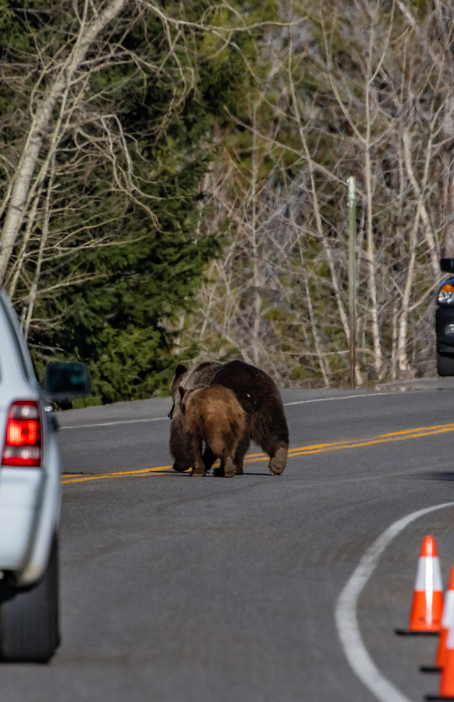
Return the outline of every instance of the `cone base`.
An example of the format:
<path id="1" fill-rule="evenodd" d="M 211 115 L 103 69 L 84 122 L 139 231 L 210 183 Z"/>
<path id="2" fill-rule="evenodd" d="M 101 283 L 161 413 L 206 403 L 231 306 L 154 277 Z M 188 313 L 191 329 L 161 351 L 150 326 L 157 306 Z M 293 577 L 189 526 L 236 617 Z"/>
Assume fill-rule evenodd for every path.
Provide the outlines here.
<path id="1" fill-rule="evenodd" d="M 395 629 L 395 634 L 401 636 L 439 636 L 441 631 L 416 631 L 405 629 Z"/>
<path id="2" fill-rule="evenodd" d="M 424 699 L 429 702 L 431 701 L 434 702 L 441 702 L 454 701 L 454 697 L 448 697 L 437 695 L 426 695 Z"/>
<path id="3" fill-rule="evenodd" d="M 434 590 L 431 592 L 423 590 L 415 590 L 409 620 L 408 629 L 412 631 L 441 631 L 441 623 L 443 607 L 443 592 L 440 590 Z"/>
<path id="4" fill-rule="evenodd" d="M 434 665 L 429 666 L 429 665 L 423 666 L 425 665 L 423 665 L 419 667 L 420 672 L 427 673 L 439 673 L 442 671 L 442 667 Z"/>

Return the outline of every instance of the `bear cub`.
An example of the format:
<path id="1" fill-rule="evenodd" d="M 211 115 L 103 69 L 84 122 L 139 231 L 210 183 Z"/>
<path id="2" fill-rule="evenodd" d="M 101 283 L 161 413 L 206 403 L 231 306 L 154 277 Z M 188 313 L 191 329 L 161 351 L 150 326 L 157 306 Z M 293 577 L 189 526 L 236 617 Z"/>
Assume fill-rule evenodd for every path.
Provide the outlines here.
<path id="1" fill-rule="evenodd" d="M 218 385 L 214 385 L 200 389 L 186 390 L 182 387 L 179 387 L 182 428 L 186 450 L 190 456 L 193 476 L 204 476 L 206 469 L 202 454 L 203 441 L 208 451 L 221 461 L 220 474 L 226 477 L 234 477 L 236 470 L 234 459 L 238 444 L 244 435 L 246 423 L 245 413 L 232 390 Z"/>

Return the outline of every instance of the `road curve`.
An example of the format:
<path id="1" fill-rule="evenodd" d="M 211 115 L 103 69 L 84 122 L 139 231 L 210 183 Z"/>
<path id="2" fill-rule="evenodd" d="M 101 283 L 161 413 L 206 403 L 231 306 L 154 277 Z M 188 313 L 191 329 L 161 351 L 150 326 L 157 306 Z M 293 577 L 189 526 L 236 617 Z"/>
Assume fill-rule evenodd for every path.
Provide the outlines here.
<path id="1" fill-rule="evenodd" d="M 396 386 L 381 391 L 288 391 L 284 393 L 292 450 L 285 473 L 278 478 L 268 475 L 266 458 L 254 446 L 246 464 L 246 475 L 229 480 L 208 477 L 200 481 L 169 470 L 167 398 L 62 413 L 59 438 L 65 470 L 62 535 L 62 647 L 48 666 L 0 665 L 3 698 L 9 702 L 161 701 L 170 702 L 280 702 L 307 701 L 366 702 L 378 699 L 353 672 L 337 632 L 334 613 L 339 596 L 371 544 L 394 523 L 413 512 L 454 500 L 453 448 L 454 444 L 454 391 L 448 383 L 437 390 L 427 384 L 420 391 L 396 392 Z M 415 701 L 437 688 L 438 678 L 421 674 L 417 666 L 433 662 L 435 639 L 399 638 L 393 630 L 407 623 L 421 537 L 428 532 L 436 536 L 445 583 L 454 557 L 454 506 L 422 515 L 396 534 L 382 553 L 358 600 L 356 616 L 365 650 L 377 669 L 404 698 Z"/>

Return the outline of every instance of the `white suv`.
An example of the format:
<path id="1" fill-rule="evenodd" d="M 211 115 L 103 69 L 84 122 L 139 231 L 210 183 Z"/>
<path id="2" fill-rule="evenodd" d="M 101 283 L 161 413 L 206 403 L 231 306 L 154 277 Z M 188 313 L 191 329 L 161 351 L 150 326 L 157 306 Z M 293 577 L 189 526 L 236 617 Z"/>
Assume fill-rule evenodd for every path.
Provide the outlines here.
<path id="1" fill-rule="evenodd" d="M 56 423 L 45 409 L 49 398 L 44 395 L 37 382 L 28 350 L 18 319 L 6 294 L 0 290 L 0 583 L 0 660 L 47 662 L 59 645 L 58 578 L 58 537 L 61 495 L 60 480 L 60 459 L 54 431 Z M 81 364 L 55 364 L 57 373 L 53 375 L 54 387 L 61 374 L 61 365 L 80 371 Z M 86 393 L 78 392 L 72 394 L 67 388 L 58 387 L 55 396 L 69 397 Z M 68 368 L 64 380 L 68 386 Z"/>

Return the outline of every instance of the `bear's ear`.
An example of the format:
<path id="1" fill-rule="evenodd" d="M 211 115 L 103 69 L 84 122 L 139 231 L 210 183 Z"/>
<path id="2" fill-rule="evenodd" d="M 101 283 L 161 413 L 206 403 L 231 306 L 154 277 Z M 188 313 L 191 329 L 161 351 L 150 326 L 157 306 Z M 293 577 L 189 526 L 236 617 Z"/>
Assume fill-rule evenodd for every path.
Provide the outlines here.
<path id="1" fill-rule="evenodd" d="M 183 398 L 184 395 L 186 391 L 185 390 L 182 386 L 179 386 L 178 390 L 179 390 L 180 397 Z"/>
<path id="2" fill-rule="evenodd" d="M 184 373 L 188 372 L 186 366 L 179 364 L 176 369 L 175 372 L 175 378 L 177 378 Z"/>

